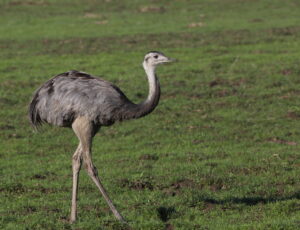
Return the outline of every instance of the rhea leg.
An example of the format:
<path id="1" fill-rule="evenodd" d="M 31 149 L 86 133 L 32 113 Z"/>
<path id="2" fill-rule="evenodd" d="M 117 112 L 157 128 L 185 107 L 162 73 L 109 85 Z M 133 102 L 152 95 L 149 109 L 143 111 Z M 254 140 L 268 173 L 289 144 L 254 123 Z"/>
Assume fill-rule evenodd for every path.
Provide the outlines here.
<path id="1" fill-rule="evenodd" d="M 77 201 L 78 183 L 78 178 L 81 166 L 82 160 L 82 150 L 80 142 L 79 144 L 74 154 L 73 153 L 72 161 L 73 179 L 72 198 L 71 214 L 70 221 L 72 223 L 76 221 L 77 211 Z"/>
<path id="2" fill-rule="evenodd" d="M 124 218 L 122 216 L 117 210 L 109 197 L 107 193 L 98 176 L 98 173 L 96 168 L 93 164 L 91 158 L 90 152 L 86 151 L 88 152 L 84 152 L 84 163 L 87 171 L 89 175 L 96 185 L 109 206 L 115 217 L 122 222 L 125 222 Z"/>
<path id="3" fill-rule="evenodd" d="M 95 127 L 89 120 L 84 117 L 78 117 L 74 122 L 72 126 L 73 129 L 80 141 L 82 150 L 82 155 L 85 167 L 88 173 L 88 174 L 96 185 L 109 206 L 115 217 L 122 222 L 125 222 L 124 219 L 118 211 L 112 202 L 107 193 L 98 176 L 97 170 L 95 166 L 93 165 L 91 155 L 91 151 L 92 139 L 96 133 L 98 131 L 99 127 Z"/>

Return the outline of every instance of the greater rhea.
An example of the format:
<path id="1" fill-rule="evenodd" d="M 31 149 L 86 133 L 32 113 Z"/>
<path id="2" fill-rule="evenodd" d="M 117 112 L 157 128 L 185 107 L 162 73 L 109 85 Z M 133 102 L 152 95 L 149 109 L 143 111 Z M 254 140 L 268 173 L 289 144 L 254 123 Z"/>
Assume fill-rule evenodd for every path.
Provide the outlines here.
<path id="1" fill-rule="evenodd" d="M 156 73 L 156 67 L 160 64 L 173 61 L 160 52 L 153 51 L 146 54 L 143 63 L 144 69 L 148 78 L 149 88 L 149 92 L 147 98 L 142 102 L 138 104 L 131 102 L 119 88 L 113 84 L 103 79 L 90 75 L 86 73 L 73 70 L 56 76 L 44 83 L 35 93 L 29 107 L 29 117 L 32 125 L 36 127 L 45 123 L 62 127 L 71 127 L 79 140 L 79 144 L 72 158 L 73 181 L 71 213 L 70 222 L 75 222 L 77 214 L 77 204 L 78 177 L 82 162 L 83 162 L 88 174 L 99 189 L 114 215 L 120 222 L 126 222 L 118 211 L 109 197 L 98 176 L 97 170 L 92 161 L 91 155 L 92 141 L 94 136 L 99 130 L 101 126 L 109 126 L 118 121 L 140 118 L 152 112 L 158 104 L 160 97 L 160 85 Z"/>

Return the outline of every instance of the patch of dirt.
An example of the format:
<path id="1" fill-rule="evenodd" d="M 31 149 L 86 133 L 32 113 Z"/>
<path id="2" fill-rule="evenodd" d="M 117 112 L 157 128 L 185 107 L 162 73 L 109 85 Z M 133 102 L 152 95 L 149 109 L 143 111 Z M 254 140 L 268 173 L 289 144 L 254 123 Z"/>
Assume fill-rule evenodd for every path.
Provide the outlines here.
<path id="1" fill-rule="evenodd" d="M 272 83 L 270 86 L 266 87 L 268 88 L 281 87 L 282 86 L 282 82 L 276 82 Z"/>
<path id="2" fill-rule="evenodd" d="M 229 88 L 231 89 L 218 89 L 209 93 L 209 96 L 213 98 L 216 97 L 223 97 L 235 95 L 239 92 L 234 88 Z"/>
<path id="3" fill-rule="evenodd" d="M 90 204 L 82 206 L 82 209 L 86 211 L 90 211 L 94 210 L 98 208 L 99 210 L 99 208 L 94 205 Z"/>
<path id="4" fill-rule="evenodd" d="M 204 143 L 204 141 L 202 140 L 196 139 L 191 142 L 196 145 L 197 144 Z"/>
<path id="5" fill-rule="evenodd" d="M 269 33 L 276 34 L 274 35 L 289 36 L 294 35 L 295 31 L 295 28 L 291 27 L 286 27 L 284 28 L 273 28 L 269 30 Z"/>
<path id="6" fill-rule="evenodd" d="M 47 178 L 45 175 L 37 174 L 34 175 L 30 178 L 32 179 L 36 179 L 43 180 Z"/>
<path id="7" fill-rule="evenodd" d="M 93 13 L 85 13 L 83 17 L 86 18 L 102 18 L 102 15 Z"/>
<path id="8" fill-rule="evenodd" d="M 36 188 L 36 190 L 44 194 L 49 194 L 57 192 L 55 190 L 50 188 L 46 188 L 41 186 L 41 187 Z"/>
<path id="9" fill-rule="evenodd" d="M 40 186 L 32 188 L 33 190 L 38 191 L 44 194 L 51 194 L 59 192 L 70 192 L 70 188 L 46 188 L 42 186 Z"/>
<path id="10" fill-rule="evenodd" d="M 297 97 L 300 95 L 300 90 L 289 90 L 283 93 L 285 94 L 281 96 L 278 97 L 282 99 L 287 99 Z"/>
<path id="11" fill-rule="evenodd" d="M 203 210 L 205 212 L 209 212 L 215 208 L 216 204 L 211 203 L 209 202 L 205 202 L 205 206 Z"/>
<path id="12" fill-rule="evenodd" d="M 174 230 L 175 228 L 172 224 L 168 223 L 165 225 L 165 230 Z"/>
<path id="13" fill-rule="evenodd" d="M 44 6 L 49 5 L 49 3 L 45 1 L 13 1 L 8 4 L 11 6 L 16 6 L 20 5 L 27 6 L 25 5 L 36 6 Z"/>
<path id="14" fill-rule="evenodd" d="M 290 69 L 283 69 L 285 70 L 281 70 L 280 73 L 283 75 L 289 75 L 293 73 L 294 72 Z"/>
<path id="15" fill-rule="evenodd" d="M 216 86 L 220 84 L 218 80 L 214 80 L 210 82 L 209 85 L 211 87 L 212 87 Z"/>
<path id="16" fill-rule="evenodd" d="M 221 190 L 226 189 L 226 185 L 222 184 L 213 184 L 215 185 L 211 185 L 209 189 L 214 192 L 220 191 Z"/>
<path id="17" fill-rule="evenodd" d="M 205 26 L 205 23 L 201 22 L 193 22 L 189 24 L 188 25 L 189 28 L 201 27 Z"/>
<path id="18" fill-rule="evenodd" d="M 8 138 L 14 138 L 19 139 L 24 137 L 16 133 L 12 133 L 14 134 L 10 134 L 9 133 Z"/>
<path id="19" fill-rule="evenodd" d="M 228 158 L 229 154 L 223 151 L 219 151 L 213 155 L 215 155 L 215 158 L 220 159 L 218 160 L 223 159 L 224 159 Z"/>
<path id="20" fill-rule="evenodd" d="M 9 185 L 8 186 L 1 188 L 0 187 L 0 192 L 6 192 L 14 194 L 21 194 L 26 192 L 27 191 L 26 187 L 19 183 L 15 184 Z"/>
<path id="21" fill-rule="evenodd" d="M 151 182 L 147 181 L 139 180 L 134 181 L 130 181 L 127 179 L 121 179 L 119 183 L 121 187 L 125 187 L 136 190 L 144 190 L 146 189 L 153 190 L 153 186 L 154 187 Z"/>
<path id="22" fill-rule="evenodd" d="M 36 212 L 37 211 L 36 207 L 31 206 L 27 206 L 27 208 L 26 206 L 24 212 L 25 210 L 26 214 L 30 214 Z"/>
<path id="23" fill-rule="evenodd" d="M 108 23 L 108 20 L 103 20 L 101 21 L 96 21 L 95 24 L 100 25 L 104 25 Z"/>
<path id="24" fill-rule="evenodd" d="M 155 154 L 145 154 L 139 157 L 141 158 L 138 159 L 143 160 L 154 160 L 155 161 L 159 159 L 159 157 Z"/>
<path id="25" fill-rule="evenodd" d="M 182 189 L 187 188 L 199 188 L 201 187 L 192 180 L 188 179 L 183 179 L 181 180 L 180 180 L 171 184 L 171 185 L 163 189 L 163 192 L 168 195 L 174 196 L 180 194 Z"/>
<path id="26" fill-rule="evenodd" d="M 70 224 L 70 221 L 69 217 L 65 216 L 60 216 L 59 219 L 60 221 L 66 224 Z M 77 230 L 79 230 L 78 228 Z"/>
<path id="27" fill-rule="evenodd" d="M 210 162 L 208 163 L 206 163 L 205 166 L 213 167 L 213 168 L 218 166 L 218 163 Z"/>
<path id="28" fill-rule="evenodd" d="M 14 101 L 6 98 L 0 98 L 0 104 L 7 105 L 13 105 L 16 103 Z"/>
<path id="29" fill-rule="evenodd" d="M 258 175 L 264 173 L 265 173 L 269 170 L 265 167 L 259 166 L 252 166 L 247 168 L 245 167 L 232 167 L 229 169 L 229 173 L 241 175 L 251 175 L 249 174 Z"/>
<path id="30" fill-rule="evenodd" d="M 149 13 L 147 12 L 156 13 L 163 13 L 167 10 L 165 8 L 161 6 L 162 7 L 152 6 L 143 6 L 139 8 L 139 12 L 144 13 Z"/>
<path id="31" fill-rule="evenodd" d="M 14 126 L 8 125 L 2 125 L 1 127 L 0 125 L 0 130 L 13 130 L 16 128 Z"/>
<path id="32" fill-rule="evenodd" d="M 14 66 L 10 66 L 5 68 L 4 67 L 3 72 L 12 72 L 18 69 L 18 67 Z M 3 47 L 4 49 L 4 46 Z"/>
<path id="33" fill-rule="evenodd" d="M 300 114 L 295 112 L 288 112 L 286 115 L 287 118 L 294 119 L 298 119 L 296 120 L 300 119 Z"/>
<path id="34" fill-rule="evenodd" d="M 186 86 L 186 82 L 182 80 L 178 81 L 176 81 L 172 82 L 172 85 L 176 87 L 185 87 Z"/>
<path id="35" fill-rule="evenodd" d="M 216 78 L 218 79 L 215 79 L 209 82 L 209 85 L 211 88 L 219 85 L 222 86 L 228 86 L 232 87 L 235 86 L 239 86 L 246 83 L 246 79 L 242 78 L 238 79 L 230 80 L 220 78 Z"/>
<path id="36" fill-rule="evenodd" d="M 133 230 L 132 227 L 131 227 L 127 224 L 121 223 L 114 220 L 105 220 L 104 222 L 103 220 L 102 228 L 95 228 L 98 229 L 103 229 L 120 230 Z M 81 229 L 76 228 L 76 230 L 83 230 L 83 228 Z M 100 216 L 99 217 L 100 219 Z"/>
<path id="37" fill-rule="evenodd" d="M 188 96 L 193 99 L 198 99 L 202 98 L 204 94 L 194 93 L 193 93 Z"/>
<path id="38" fill-rule="evenodd" d="M 216 95 L 220 97 L 223 97 L 231 95 L 230 94 L 230 92 L 228 90 L 224 89 L 221 90 L 216 92 Z"/>
<path id="39" fill-rule="evenodd" d="M 57 213 L 61 212 L 61 210 L 57 208 L 50 207 L 46 206 L 44 206 L 43 209 L 44 210 L 48 213 Z"/>
<path id="40" fill-rule="evenodd" d="M 294 145 L 292 146 L 297 145 L 297 143 L 293 141 L 289 141 L 281 139 L 277 137 L 273 137 L 273 138 L 268 139 L 268 142 L 276 143 L 281 144 L 292 145 Z"/>

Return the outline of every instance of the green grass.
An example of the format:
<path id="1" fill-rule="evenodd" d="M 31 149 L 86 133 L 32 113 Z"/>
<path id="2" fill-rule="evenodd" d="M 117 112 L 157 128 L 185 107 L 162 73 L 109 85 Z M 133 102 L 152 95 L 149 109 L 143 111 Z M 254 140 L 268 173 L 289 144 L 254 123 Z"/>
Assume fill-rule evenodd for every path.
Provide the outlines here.
<path id="1" fill-rule="evenodd" d="M 153 113 L 144 118 L 116 124 L 107 128 L 102 128 L 94 139 L 93 158 L 103 182 L 119 210 L 126 218 L 133 229 L 300 229 L 300 109 L 299 105 L 300 91 L 300 2 L 296 0 L 242 0 L 183 0 L 167 1 L 125 0 L 121 1 L 67 0 L 3 0 L 0 4 L 0 74 L 0 229 L 131 229 L 116 222 L 97 189 L 83 170 L 80 175 L 78 209 L 78 221 L 71 226 L 68 221 L 70 211 L 72 179 L 71 157 L 77 146 L 77 139 L 70 129 L 45 126 L 39 133 L 32 132 L 27 116 L 28 104 L 35 89 L 52 76 L 71 69 L 82 70 L 114 82 L 135 102 L 143 100 L 147 92 L 147 84 L 141 64 L 144 54 L 150 50 L 158 50 L 180 61 L 172 65 L 163 66 L 158 69 L 162 90 L 162 97 L 159 105 Z"/>

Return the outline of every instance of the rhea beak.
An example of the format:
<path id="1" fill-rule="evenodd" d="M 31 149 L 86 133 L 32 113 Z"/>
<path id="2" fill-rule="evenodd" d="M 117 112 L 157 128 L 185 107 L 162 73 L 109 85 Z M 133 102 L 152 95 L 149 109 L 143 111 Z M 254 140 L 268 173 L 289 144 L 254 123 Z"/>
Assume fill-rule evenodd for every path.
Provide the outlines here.
<path id="1" fill-rule="evenodd" d="M 168 58 L 169 61 L 167 62 L 177 62 L 179 60 L 172 58 Z"/>
<path id="2" fill-rule="evenodd" d="M 176 62 L 178 60 L 175 59 L 166 57 L 166 60 L 164 60 L 164 63 Z"/>

